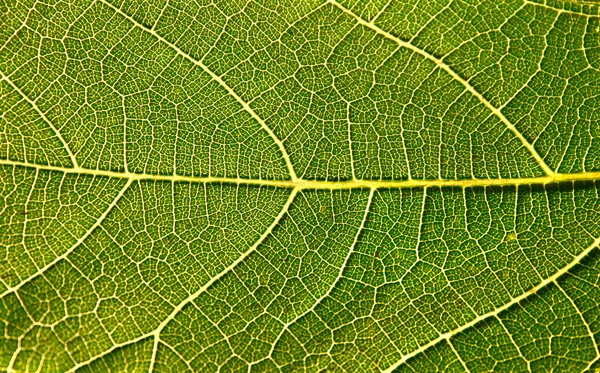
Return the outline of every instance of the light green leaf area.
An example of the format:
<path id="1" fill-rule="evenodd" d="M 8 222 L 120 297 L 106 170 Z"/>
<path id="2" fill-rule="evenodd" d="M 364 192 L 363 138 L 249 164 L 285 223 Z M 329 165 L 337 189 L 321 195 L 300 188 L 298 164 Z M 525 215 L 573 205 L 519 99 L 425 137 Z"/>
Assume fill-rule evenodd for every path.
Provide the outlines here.
<path id="1" fill-rule="evenodd" d="M 531 0 L 5 0 L 0 5 L 0 372 L 500 372 L 599 371 L 600 362 L 600 10 L 593 1 Z"/>

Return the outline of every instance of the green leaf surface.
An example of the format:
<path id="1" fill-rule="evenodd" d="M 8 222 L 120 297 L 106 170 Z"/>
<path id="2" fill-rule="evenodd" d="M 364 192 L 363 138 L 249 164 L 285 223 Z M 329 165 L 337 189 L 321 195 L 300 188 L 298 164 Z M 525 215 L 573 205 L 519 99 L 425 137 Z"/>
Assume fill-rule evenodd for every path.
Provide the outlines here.
<path id="1" fill-rule="evenodd" d="M 600 13 L 594 1 L 530 0 L 212 0 L 5 0 L 0 7 L 0 372 L 374 372 L 597 371 L 600 367 Z"/>

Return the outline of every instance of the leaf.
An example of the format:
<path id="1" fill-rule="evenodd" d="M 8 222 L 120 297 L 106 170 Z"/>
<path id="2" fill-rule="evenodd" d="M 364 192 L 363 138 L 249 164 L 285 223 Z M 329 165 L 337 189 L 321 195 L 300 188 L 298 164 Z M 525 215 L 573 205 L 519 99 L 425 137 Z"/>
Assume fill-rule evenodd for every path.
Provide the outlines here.
<path id="1" fill-rule="evenodd" d="M 128 0 L 66 1 L 11 0 L 3 3 L 0 32 L 0 321 L 0 367 L 11 372 L 357 371 L 594 371 L 599 369 L 600 297 L 600 34 L 599 7 L 592 2 L 549 0 L 460 1 L 380 0 L 132 1 Z"/>

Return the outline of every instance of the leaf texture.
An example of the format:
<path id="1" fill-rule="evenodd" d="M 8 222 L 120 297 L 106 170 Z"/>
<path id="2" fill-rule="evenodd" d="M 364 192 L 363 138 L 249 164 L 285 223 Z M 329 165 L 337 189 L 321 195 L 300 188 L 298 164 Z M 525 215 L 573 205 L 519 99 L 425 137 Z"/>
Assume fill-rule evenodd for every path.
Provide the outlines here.
<path id="1" fill-rule="evenodd" d="M 600 351 L 600 10 L 593 1 L 531 0 L 326 0 L 189 1 L 185 0 L 6 0 L 0 8 L 0 370 L 10 372 L 373 372 L 598 371 Z"/>

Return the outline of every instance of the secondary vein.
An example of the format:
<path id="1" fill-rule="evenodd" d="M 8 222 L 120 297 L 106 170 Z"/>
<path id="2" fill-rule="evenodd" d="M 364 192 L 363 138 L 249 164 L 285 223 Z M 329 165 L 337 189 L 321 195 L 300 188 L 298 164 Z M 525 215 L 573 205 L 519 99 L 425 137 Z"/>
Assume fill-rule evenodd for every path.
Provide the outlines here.
<path id="1" fill-rule="evenodd" d="M 161 42 L 167 45 L 179 55 L 188 60 L 200 68 L 227 91 L 229 95 L 233 97 L 244 109 L 247 112 L 255 119 L 274 141 L 282 154 L 292 180 L 295 180 L 297 177 L 289 156 L 282 142 L 266 124 L 264 120 L 256 114 L 256 112 L 224 81 L 203 63 L 188 54 L 175 45 L 164 38 L 153 30 L 145 27 L 133 18 L 105 0 L 98 0 L 103 4 L 107 6 L 120 15 L 129 21 L 135 26 L 155 37 Z"/>
<path id="2" fill-rule="evenodd" d="M 550 176 L 555 173 L 545 162 L 534 147 L 516 128 L 502 113 L 499 109 L 494 106 L 477 91 L 474 88 L 471 84 L 460 76 L 449 66 L 441 60 L 421 49 L 383 30 L 377 26 L 364 20 L 360 17 L 334 0 L 327 0 L 342 11 L 352 17 L 360 24 L 370 29 L 386 38 L 395 42 L 399 45 L 408 49 L 420 55 L 433 62 L 447 73 L 454 79 L 463 85 L 467 91 L 471 93 L 493 113 L 522 143 L 524 147 L 528 150 L 546 175 Z"/>

